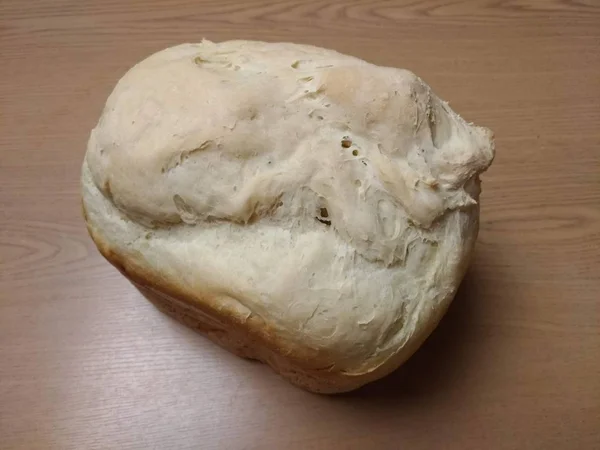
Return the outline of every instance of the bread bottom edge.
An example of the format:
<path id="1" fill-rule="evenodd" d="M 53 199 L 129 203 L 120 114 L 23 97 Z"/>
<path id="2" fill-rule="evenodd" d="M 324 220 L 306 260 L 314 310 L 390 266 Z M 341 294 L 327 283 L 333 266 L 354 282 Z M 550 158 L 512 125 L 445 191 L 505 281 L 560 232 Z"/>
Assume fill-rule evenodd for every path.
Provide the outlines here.
<path id="1" fill-rule="evenodd" d="M 158 310 L 202 335 L 226 350 L 240 357 L 265 363 L 286 380 L 298 387 L 317 394 L 337 394 L 352 391 L 371 381 L 362 377 L 351 377 L 321 370 L 309 370 L 296 365 L 257 342 L 241 330 L 234 330 L 229 326 L 222 323 L 215 317 L 169 295 L 130 279 L 132 283 L 146 299 L 152 303 Z"/>
<path id="2" fill-rule="evenodd" d="M 337 394 L 351 391 L 369 383 L 384 377 L 398 368 L 416 351 L 436 327 L 451 302 L 451 298 L 445 299 L 417 333 L 413 334 L 406 344 L 387 360 L 370 371 L 355 374 L 324 368 L 308 368 L 310 355 L 304 353 L 302 347 L 290 346 L 283 342 L 278 342 L 277 336 L 272 333 L 261 333 L 245 324 L 241 323 L 226 315 L 219 316 L 218 312 L 212 306 L 211 299 L 205 299 L 198 306 L 184 293 L 178 296 L 179 290 L 165 285 L 165 281 L 140 266 L 139 263 L 123 254 L 98 233 L 88 218 L 84 202 L 84 215 L 89 233 L 101 254 L 116 268 L 153 304 L 161 311 L 200 333 L 227 350 L 239 356 L 260 361 L 270 366 L 274 371 L 293 384 L 310 392 L 322 394 Z M 308 364 L 304 366 L 298 363 L 302 361 Z"/>

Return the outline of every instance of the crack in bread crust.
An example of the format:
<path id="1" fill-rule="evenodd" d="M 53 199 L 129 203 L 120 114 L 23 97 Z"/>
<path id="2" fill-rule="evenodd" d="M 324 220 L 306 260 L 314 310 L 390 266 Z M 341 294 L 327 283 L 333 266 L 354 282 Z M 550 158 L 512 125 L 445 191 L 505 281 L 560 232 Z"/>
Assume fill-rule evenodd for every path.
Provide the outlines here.
<path id="1" fill-rule="evenodd" d="M 296 385 L 315 392 L 331 393 L 351 390 L 382 377 L 399 367 L 421 344 L 443 316 L 465 272 L 478 230 L 480 175 L 493 162 L 494 146 L 491 131 L 465 122 L 418 77 L 407 70 L 381 67 L 329 50 L 291 44 L 232 41 L 217 44 L 207 41 L 168 48 L 137 64 L 119 81 L 90 137 L 82 172 L 82 186 L 88 229 L 100 252 L 161 309 L 238 355 L 262 361 Z"/>
<path id="2" fill-rule="evenodd" d="M 280 338 L 261 321 L 252 322 L 252 317 L 245 321 L 239 317 L 235 317 L 231 311 L 227 314 L 210 306 L 216 303 L 214 299 L 191 297 L 176 286 L 172 285 L 124 257 L 111 248 L 89 221 L 84 204 L 83 212 L 89 234 L 103 257 L 125 276 L 140 292 L 149 301 L 162 312 L 203 335 L 225 349 L 238 356 L 268 364 L 274 371 L 293 384 L 310 392 L 322 394 L 333 394 L 351 391 L 386 375 L 395 370 L 416 351 L 433 330 L 446 311 L 442 308 L 429 323 L 426 330 L 410 341 L 402 350 L 401 357 L 392 364 L 385 364 L 372 371 L 357 375 L 335 370 L 327 356 L 315 350 L 297 346 Z M 321 360 L 321 368 L 314 364 Z"/>

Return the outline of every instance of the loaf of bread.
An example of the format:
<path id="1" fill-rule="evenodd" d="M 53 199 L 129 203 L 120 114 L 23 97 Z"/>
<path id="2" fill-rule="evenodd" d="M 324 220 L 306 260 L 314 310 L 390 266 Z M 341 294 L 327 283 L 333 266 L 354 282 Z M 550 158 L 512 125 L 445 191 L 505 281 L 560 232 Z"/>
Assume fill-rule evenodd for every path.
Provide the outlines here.
<path id="1" fill-rule="evenodd" d="M 478 230 L 479 174 L 488 168 L 494 155 L 491 131 L 465 122 L 418 77 L 409 71 L 379 66 L 329 50 L 296 44 L 235 41 L 216 43 L 205 41 L 162 50 L 133 67 L 118 83 L 90 137 L 82 173 L 83 204 L 88 229 L 101 253 L 162 309 L 237 354 L 264 362 L 290 381 L 313 392 L 332 393 L 352 390 L 396 370 L 422 343 L 445 313 L 467 268 Z"/>

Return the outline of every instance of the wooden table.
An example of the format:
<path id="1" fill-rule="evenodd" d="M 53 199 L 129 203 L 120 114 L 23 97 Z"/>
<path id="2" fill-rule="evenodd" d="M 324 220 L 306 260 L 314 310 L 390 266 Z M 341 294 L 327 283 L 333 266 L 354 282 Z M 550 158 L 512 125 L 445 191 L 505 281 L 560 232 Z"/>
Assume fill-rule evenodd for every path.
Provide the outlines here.
<path id="1" fill-rule="evenodd" d="M 130 0 L 0 0 L 0 449 L 553 449 L 600 449 L 600 1 L 469 1 L 431 0 L 420 3 L 383 0 L 249 0 Z M 289 385 L 264 366 L 238 359 L 158 312 L 98 254 L 85 231 L 80 212 L 78 176 L 87 139 L 114 84 L 128 67 L 157 49 L 205 37 L 215 40 L 241 38 L 308 43 L 333 48 L 382 64 L 408 68 L 419 74 L 464 117 L 496 131 L 498 157 L 484 179 L 481 231 L 474 264 L 446 318 L 422 349 L 398 372 L 355 393 L 334 397 L 311 395 Z"/>

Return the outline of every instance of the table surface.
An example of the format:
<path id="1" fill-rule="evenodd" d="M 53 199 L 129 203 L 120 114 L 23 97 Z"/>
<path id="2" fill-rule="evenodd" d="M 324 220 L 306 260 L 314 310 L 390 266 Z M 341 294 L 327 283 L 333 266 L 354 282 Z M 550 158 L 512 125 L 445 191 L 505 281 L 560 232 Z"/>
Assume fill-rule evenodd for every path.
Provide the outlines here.
<path id="1" fill-rule="evenodd" d="M 209 0 L 103 0 L 0 0 L 0 449 L 168 449 L 172 448 L 269 449 L 484 449 L 600 449 L 600 1 L 484 1 L 429 0 L 421 3 L 384 0 Z M 153 309 L 122 276 L 101 258 L 87 235 L 81 218 L 78 177 L 87 139 L 114 84 L 129 66 L 158 49 L 204 37 L 216 40 L 239 38 L 307 43 L 333 48 L 380 64 L 409 68 L 421 76 L 464 117 L 496 131 L 497 158 L 483 179 L 481 232 L 473 265 L 445 319 L 417 354 L 393 375 L 351 394 L 329 397 L 310 394 L 289 385 L 263 365 L 238 359 Z"/>

